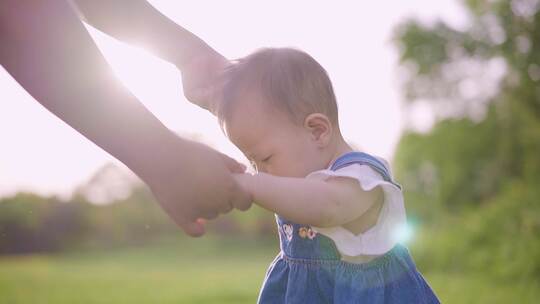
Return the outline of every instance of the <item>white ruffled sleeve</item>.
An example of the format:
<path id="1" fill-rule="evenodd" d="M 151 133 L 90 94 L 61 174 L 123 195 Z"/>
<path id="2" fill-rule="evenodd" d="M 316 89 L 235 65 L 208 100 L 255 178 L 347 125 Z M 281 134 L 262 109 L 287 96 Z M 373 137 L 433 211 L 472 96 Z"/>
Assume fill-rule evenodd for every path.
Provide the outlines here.
<path id="1" fill-rule="evenodd" d="M 381 187 L 384 193 L 384 201 L 376 224 L 366 232 L 356 235 L 345 228 L 340 226 L 325 228 L 311 227 L 316 231 L 331 238 L 334 242 L 338 250 L 342 255 L 354 257 L 360 255 L 379 255 L 388 252 L 398 241 L 398 235 L 401 229 L 406 228 L 406 218 L 402 192 L 400 188 L 394 184 L 384 180 L 380 174 L 367 165 L 359 164 L 355 163 L 334 171 L 330 170 L 324 170 L 313 172 L 306 177 L 323 180 L 336 176 L 352 178 L 358 181 L 359 185 L 363 190 L 368 191 L 378 186 Z"/>

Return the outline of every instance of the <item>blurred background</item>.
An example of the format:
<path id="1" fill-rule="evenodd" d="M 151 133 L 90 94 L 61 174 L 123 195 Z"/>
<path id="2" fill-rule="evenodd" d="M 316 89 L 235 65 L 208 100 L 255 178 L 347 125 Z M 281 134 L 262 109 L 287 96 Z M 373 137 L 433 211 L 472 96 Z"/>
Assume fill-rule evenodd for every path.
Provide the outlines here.
<path id="1" fill-rule="evenodd" d="M 443 303 L 537 303 L 540 289 L 540 0 L 473 0 L 353 2 L 272 1 L 264 3 L 249 1 L 155 1 L 149 1 L 171 19 L 197 34 L 229 58 L 237 58 L 263 46 L 295 46 L 313 55 L 328 71 L 334 83 L 340 109 L 340 123 L 347 139 L 362 150 L 387 158 L 404 189 L 406 206 L 411 230 L 406 240 L 419 267 Z M 208 235 L 199 239 L 186 238 L 162 212 L 145 186 L 127 169 L 41 107 L 2 68 L 0 80 L 0 303 L 254 303 L 268 265 L 279 250 L 273 215 L 256 207 L 245 213 L 236 212 L 211 222 Z M 246 163 L 240 152 L 226 140 L 212 116 L 192 106 L 182 96 L 179 71 L 151 55 L 151 49 L 129 47 L 89 27 L 89 31 L 122 82 L 166 125 L 183 136 L 202 141 Z"/>

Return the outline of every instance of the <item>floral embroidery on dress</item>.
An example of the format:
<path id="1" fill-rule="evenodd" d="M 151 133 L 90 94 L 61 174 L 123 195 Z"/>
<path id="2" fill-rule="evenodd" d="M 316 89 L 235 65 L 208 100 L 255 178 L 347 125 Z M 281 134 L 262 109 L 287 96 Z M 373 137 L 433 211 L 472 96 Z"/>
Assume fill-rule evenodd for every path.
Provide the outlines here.
<path id="1" fill-rule="evenodd" d="M 307 233 L 308 238 L 312 240 L 316 237 L 317 233 L 317 232 L 310 228 L 308 230 L 308 235 Z"/>
<path id="2" fill-rule="evenodd" d="M 282 227 L 282 229 L 287 238 L 288 241 L 291 241 L 293 234 L 293 226 L 289 224 L 284 224 Z"/>
<path id="3" fill-rule="evenodd" d="M 312 240 L 317 236 L 317 232 L 310 227 L 308 226 L 304 226 L 306 227 L 300 227 L 298 230 L 298 235 L 303 239 L 307 238 L 311 240 Z M 280 229 L 287 239 L 289 241 L 291 241 L 293 236 L 294 230 L 294 226 L 291 224 L 284 224 L 280 226 Z"/>
<path id="4" fill-rule="evenodd" d="M 301 238 L 305 238 L 307 237 L 308 229 L 307 227 L 303 227 L 299 228 L 299 229 L 298 233 Z"/>
<path id="5" fill-rule="evenodd" d="M 311 227 L 300 227 L 298 233 L 301 238 L 306 238 L 306 237 L 312 240 L 316 237 L 317 233 L 318 232 L 314 231 Z"/>

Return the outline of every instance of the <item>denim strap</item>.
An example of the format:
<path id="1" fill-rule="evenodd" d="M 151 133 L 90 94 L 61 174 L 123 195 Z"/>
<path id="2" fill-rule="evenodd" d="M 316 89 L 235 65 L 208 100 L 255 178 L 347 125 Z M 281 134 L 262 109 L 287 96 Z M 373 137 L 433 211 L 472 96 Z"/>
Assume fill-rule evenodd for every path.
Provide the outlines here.
<path id="1" fill-rule="evenodd" d="M 377 172 L 382 176 L 384 180 L 393 184 L 401 190 L 401 186 L 393 180 L 390 174 L 388 169 L 381 161 L 374 157 L 366 153 L 362 152 L 350 152 L 343 155 L 336 159 L 330 168 L 330 170 L 335 171 L 337 170 L 353 164 L 367 165 Z"/>

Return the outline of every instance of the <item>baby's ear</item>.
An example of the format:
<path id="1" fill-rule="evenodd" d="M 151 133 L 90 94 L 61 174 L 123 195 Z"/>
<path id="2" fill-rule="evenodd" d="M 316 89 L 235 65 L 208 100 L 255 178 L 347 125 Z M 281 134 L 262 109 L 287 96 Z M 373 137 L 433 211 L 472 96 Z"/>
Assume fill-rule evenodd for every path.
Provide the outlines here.
<path id="1" fill-rule="evenodd" d="M 304 121 L 304 127 L 310 132 L 312 139 L 316 142 L 319 147 L 324 147 L 328 145 L 331 139 L 333 133 L 332 124 L 326 115 L 319 113 L 314 113 L 309 115 L 308 115 Z"/>

